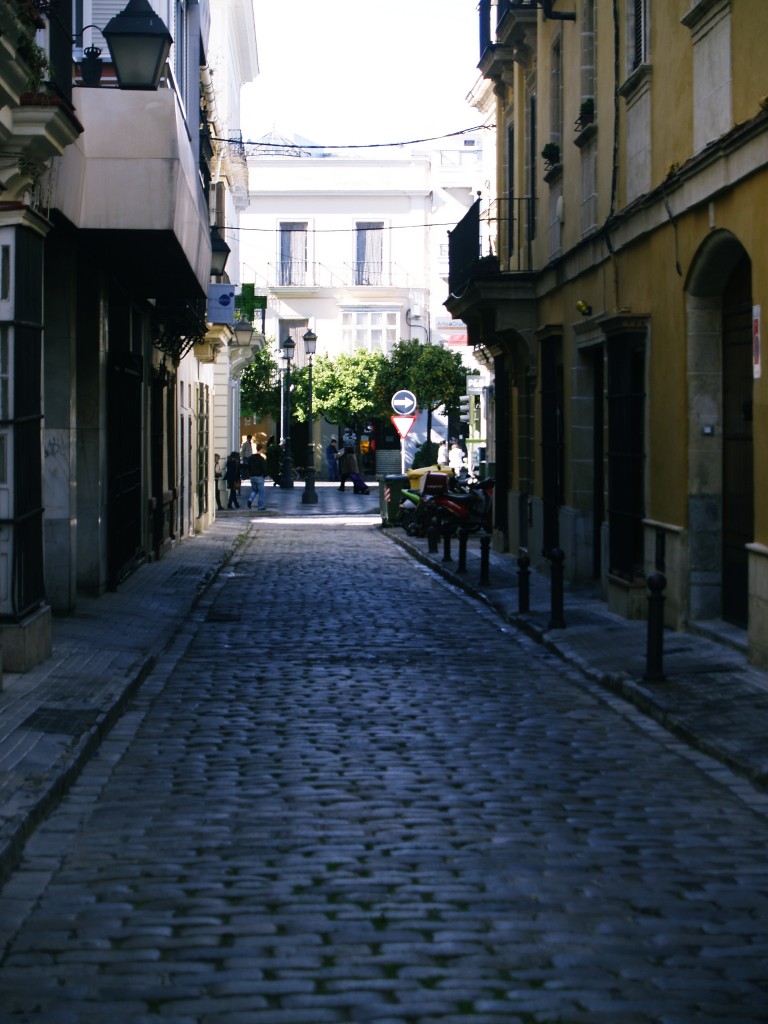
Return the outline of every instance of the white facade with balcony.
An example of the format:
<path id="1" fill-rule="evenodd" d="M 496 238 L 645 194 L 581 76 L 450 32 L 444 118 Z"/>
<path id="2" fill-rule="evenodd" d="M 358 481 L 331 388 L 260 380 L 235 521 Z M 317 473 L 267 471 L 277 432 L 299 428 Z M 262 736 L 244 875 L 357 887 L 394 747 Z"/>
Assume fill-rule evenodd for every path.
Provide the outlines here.
<path id="1" fill-rule="evenodd" d="M 388 353 L 400 339 L 416 338 L 425 342 L 465 344 L 465 333 L 453 338 L 444 326 L 447 289 L 447 230 L 467 209 L 481 180 L 481 145 L 479 137 L 445 140 L 441 148 L 398 147 L 364 154 L 356 151 L 322 152 L 296 147 L 290 157 L 285 147 L 258 146 L 250 159 L 250 203 L 240 219 L 242 281 L 254 283 L 256 293 L 267 296 L 266 337 L 276 344 L 290 333 L 297 341 L 296 356 L 300 366 L 304 358 L 301 337 L 309 326 L 318 334 L 318 352 L 333 356 L 360 348 Z M 324 425 L 315 442 L 324 448 L 333 429 Z M 418 428 L 409 443 L 419 438 Z"/>

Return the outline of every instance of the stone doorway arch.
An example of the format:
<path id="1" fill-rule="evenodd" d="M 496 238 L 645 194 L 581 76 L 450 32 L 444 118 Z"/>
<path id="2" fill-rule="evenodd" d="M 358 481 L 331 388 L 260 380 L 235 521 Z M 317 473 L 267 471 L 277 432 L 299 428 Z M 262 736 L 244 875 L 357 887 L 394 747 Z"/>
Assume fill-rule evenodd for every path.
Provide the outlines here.
<path id="1" fill-rule="evenodd" d="M 751 353 L 750 316 L 752 296 L 751 261 L 741 242 L 727 230 L 714 231 L 701 246 L 693 262 L 686 289 L 687 326 L 688 442 L 689 612 L 690 621 L 725 619 L 747 628 L 748 587 L 746 546 L 753 536 L 734 544 L 737 511 L 747 509 L 747 526 L 739 522 L 737 531 L 749 530 L 754 502 L 752 471 L 751 408 L 751 360 L 744 361 L 744 347 Z M 734 457 L 746 468 L 736 482 L 733 467 Z M 735 551 L 739 565 L 732 565 Z"/>

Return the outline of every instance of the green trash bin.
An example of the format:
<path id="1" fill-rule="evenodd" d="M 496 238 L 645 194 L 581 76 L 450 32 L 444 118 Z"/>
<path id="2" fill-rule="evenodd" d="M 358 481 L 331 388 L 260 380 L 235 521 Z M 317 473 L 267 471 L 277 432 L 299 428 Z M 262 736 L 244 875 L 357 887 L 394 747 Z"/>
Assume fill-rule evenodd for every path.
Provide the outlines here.
<path id="1" fill-rule="evenodd" d="M 387 474 L 379 484 L 380 510 L 382 521 L 382 526 L 394 526 L 397 522 L 400 502 L 403 490 L 409 487 L 409 479 L 407 475 L 393 474 Z"/>

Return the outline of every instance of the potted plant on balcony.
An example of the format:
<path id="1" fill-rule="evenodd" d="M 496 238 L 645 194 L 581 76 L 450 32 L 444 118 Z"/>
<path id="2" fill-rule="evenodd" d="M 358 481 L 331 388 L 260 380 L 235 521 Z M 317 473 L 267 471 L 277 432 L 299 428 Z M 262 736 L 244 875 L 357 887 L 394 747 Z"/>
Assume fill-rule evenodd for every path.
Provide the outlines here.
<path id="1" fill-rule="evenodd" d="M 586 127 L 594 122 L 595 112 L 595 104 L 593 98 L 587 98 L 580 104 L 579 115 L 575 123 L 576 130 L 581 131 Z"/>
<path id="2" fill-rule="evenodd" d="M 31 97 L 38 97 L 45 94 L 45 82 L 51 73 L 51 65 L 46 51 L 32 40 L 24 39 L 18 44 L 17 53 L 28 69 L 29 74 L 24 92 L 24 102 L 29 102 Z"/>
<path id="3" fill-rule="evenodd" d="M 542 148 L 541 155 L 545 161 L 546 169 L 550 170 L 559 165 L 561 161 L 561 155 L 560 146 L 554 142 L 549 142 Z"/>

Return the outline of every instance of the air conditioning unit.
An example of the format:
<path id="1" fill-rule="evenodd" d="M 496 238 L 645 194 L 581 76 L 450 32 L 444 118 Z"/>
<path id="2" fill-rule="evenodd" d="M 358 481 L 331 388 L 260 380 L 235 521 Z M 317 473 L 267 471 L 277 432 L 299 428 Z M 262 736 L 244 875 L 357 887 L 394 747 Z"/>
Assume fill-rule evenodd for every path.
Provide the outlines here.
<path id="1" fill-rule="evenodd" d="M 235 286 L 231 284 L 210 284 L 208 291 L 208 322 L 214 324 L 234 324 L 235 294 Z"/>

